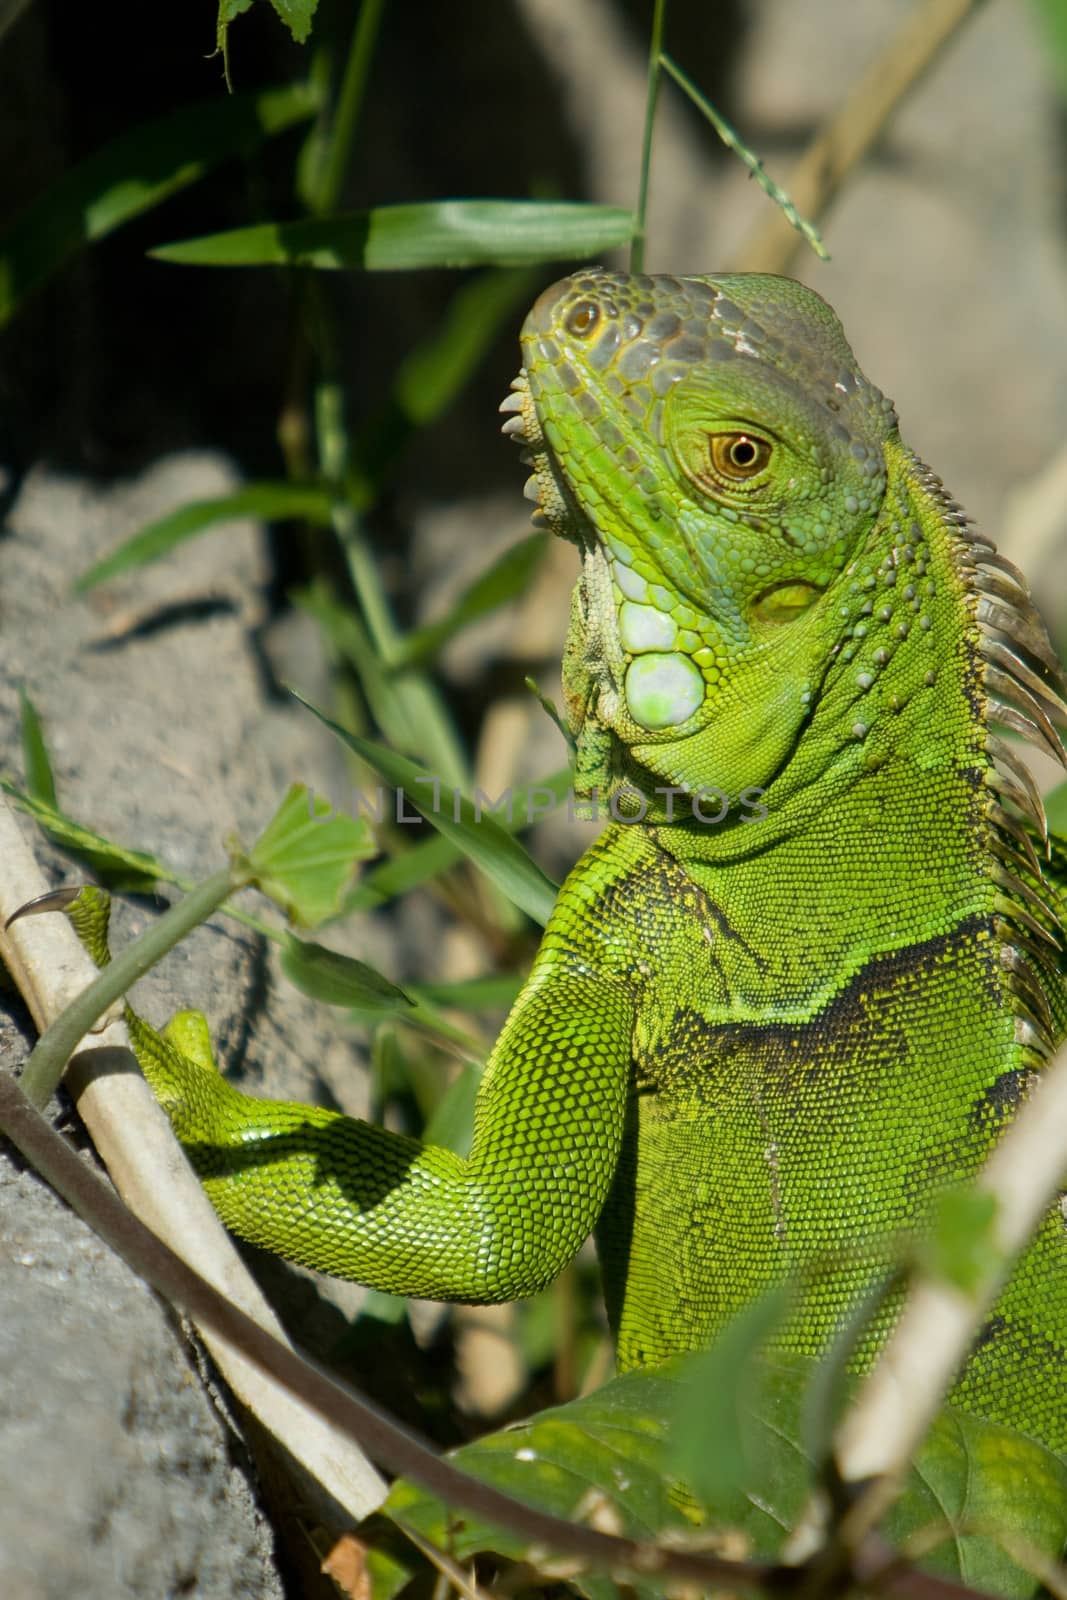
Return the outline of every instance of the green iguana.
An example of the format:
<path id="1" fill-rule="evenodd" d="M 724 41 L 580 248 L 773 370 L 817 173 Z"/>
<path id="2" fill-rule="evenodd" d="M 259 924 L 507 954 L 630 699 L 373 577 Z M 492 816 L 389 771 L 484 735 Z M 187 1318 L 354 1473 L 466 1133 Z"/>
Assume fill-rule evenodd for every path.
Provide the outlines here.
<path id="1" fill-rule="evenodd" d="M 468 1158 L 318 1108 L 253 1099 L 232 1089 L 200 1051 L 185 1056 L 136 1024 L 143 1067 L 222 1218 L 238 1235 L 312 1267 L 399 1294 L 484 1303 L 526 1296 L 548 1284 L 595 1228 L 620 1367 L 629 1368 L 699 1345 L 767 1286 L 789 1276 L 799 1289 L 781 1344 L 817 1353 L 927 1217 L 933 1194 L 973 1173 L 1067 1028 L 1067 972 L 1057 936 L 1067 911 L 1067 857 L 1047 836 L 1040 798 L 1005 730 L 1063 756 L 1064 679 L 1021 575 L 974 531 L 933 474 L 901 443 L 893 406 L 859 371 L 835 315 L 816 294 L 782 278 L 630 276 L 586 269 L 546 290 L 524 324 L 522 369 L 501 409 L 531 463 L 535 520 L 578 544 L 582 557 L 563 674 L 580 794 L 610 798 L 615 820 L 564 883 L 529 978 L 487 1063 Z M 1066 1450 L 1067 1226 L 1051 1211 L 979 1337 L 953 1398 Z M 895 1313 L 892 1302 L 877 1317 L 859 1359 L 869 1358 Z"/>

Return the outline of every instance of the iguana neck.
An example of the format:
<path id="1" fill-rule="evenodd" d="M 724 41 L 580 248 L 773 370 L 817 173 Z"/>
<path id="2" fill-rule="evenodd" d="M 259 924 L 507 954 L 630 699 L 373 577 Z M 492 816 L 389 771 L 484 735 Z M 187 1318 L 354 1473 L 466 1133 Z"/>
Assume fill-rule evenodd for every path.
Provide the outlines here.
<path id="1" fill-rule="evenodd" d="M 835 585 L 840 625 L 815 682 L 778 684 L 781 699 L 802 697 L 808 707 L 781 761 L 772 772 L 746 771 L 746 737 L 758 744 L 755 719 L 773 719 L 777 708 L 773 692 L 753 706 L 750 721 L 737 720 L 725 750 L 722 725 L 714 722 L 683 740 L 625 744 L 611 734 L 612 783 L 640 792 L 645 819 L 678 835 L 671 849 L 694 859 L 727 862 L 803 831 L 827 809 L 850 808 L 855 793 L 886 796 L 881 825 L 920 830 L 917 808 L 924 783 L 936 772 L 942 810 L 949 805 L 949 791 L 976 831 L 975 852 L 984 854 L 990 827 L 1021 846 L 1021 827 L 997 802 L 1005 796 L 1043 833 L 1041 805 L 1026 769 L 998 736 L 1005 726 L 1058 750 L 1045 705 L 1055 703 L 1057 669 L 1023 580 L 970 525 L 933 475 L 895 437 L 886 444 L 888 483 L 884 503 L 867 540 Z M 683 792 L 722 791 L 724 768 L 732 774 L 730 813 L 712 825 L 695 818 Z M 594 716 L 592 737 L 605 737 Z M 766 815 L 752 822 L 757 805 Z"/>
<path id="2" fill-rule="evenodd" d="M 841 632 L 798 741 L 761 797 L 766 816 L 750 822 L 733 813 L 719 825 L 696 824 L 690 816 L 649 827 L 651 838 L 712 890 L 728 880 L 742 918 L 777 876 L 798 889 L 780 914 L 817 928 L 822 907 L 835 904 L 833 944 L 846 967 L 861 952 L 899 949 L 968 925 L 985 929 L 994 984 L 1003 992 L 1028 1062 L 1047 1056 L 1054 1032 L 1040 976 L 1056 958 L 1057 915 L 1053 886 L 1045 879 L 1025 825 L 1044 836 L 1045 817 L 1029 772 L 999 735 L 1006 727 L 1063 755 L 1048 712 L 1061 713 L 1059 669 L 1021 576 L 970 525 L 935 477 L 897 442 L 889 443 L 889 486 L 878 539 L 844 573 Z M 807 942 L 800 939 L 770 957 L 779 991 L 788 987 L 788 967 L 801 984 L 810 965 Z M 900 881 L 909 881 L 909 926 L 900 919 Z M 838 890 L 850 880 L 857 892 L 842 903 Z"/>

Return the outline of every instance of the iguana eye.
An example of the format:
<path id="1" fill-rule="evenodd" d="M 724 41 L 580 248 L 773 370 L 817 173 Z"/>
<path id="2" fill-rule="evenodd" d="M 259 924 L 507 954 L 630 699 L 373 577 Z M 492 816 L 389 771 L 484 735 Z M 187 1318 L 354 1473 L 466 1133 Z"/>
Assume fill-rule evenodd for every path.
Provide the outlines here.
<path id="1" fill-rule="evenodd" d="M 708 435 L 711 475 L 730 481 L 741 481 L 751 479 L 764 469 L 770 459 L 772 447 L 769 442 L 759 436 L 743 432 L 728 432 Z"/>
<path id="2" fill-rule="evenodd" d="M 596 328 L 600 320 L 600 309 L 594 301 L 584 300 L 578 302 L 567 314 L 564 320 L 564 325 L 568 332 L 578 337 L 587 338 Z"/>

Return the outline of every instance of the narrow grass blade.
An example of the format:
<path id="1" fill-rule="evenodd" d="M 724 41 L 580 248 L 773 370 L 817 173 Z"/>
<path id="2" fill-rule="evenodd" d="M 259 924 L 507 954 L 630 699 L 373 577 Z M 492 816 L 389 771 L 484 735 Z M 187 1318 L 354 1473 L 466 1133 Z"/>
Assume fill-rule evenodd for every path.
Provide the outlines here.
<path id="1" fill-rule="evenodd" d="M 247 518 L 268 521 L 295 519 L 324 526 L 330 525 L 332 494 L 325 486 L 264 481 L 247 485 L 231 494 L 192 502 L 145 526 L 81 574 L 75 584 L 75 592 L 84 592 L 123 573 L 160 558 L 180 544 L 207 530 Z"/>
<path id="2" fill-rule="evenodd" d="M 213 266 L 290 265 L 329 270 L 408 270 L 438 267 L 509 266 L 593 256 L 629 242 L 634 216 L 628 209 L 579 203 L 502 200 L 445 200 L 419 204 L 387 206 L 334 217 L 286 223 L 274 222 L 159 246 L 150 253 L 158 259 L 177 263 Z"/>
<path id="3" fill-rule="evenodd" d="M 125 133 L 71 169 L 25 210 L 0 241 L 0 328 L 9 320 L 25 298 L 89 241 L 99 239 L 194 182 L 226 158 L 249 151 L 265 139 L 313 115 L 319 99 L 309 85 L 299 84 L 193 105 Z"/>
<path id="4" fill-rule="evenodd" d="M 816 227 L 800 214 L 790 196 L 767 173 L 761 160 L 744 142 L 736 131 L 716 110 L 681 68 L 665 53 L 661 53 L 660 62 L 663 68 L 706 118 L 726 146 L 736 154 L 767 195 L 781 210 L 792 226 L 803 236 L 821 260 L 829 260 L 830 256 Z"/>
<path id="5" fill-rule="evenodd" d="M 494 818 L 440 779 L 427 773 L 422 767 L 391 750 L 348 732 L 297 693 L 296 697 L 362 759 L 378 772 L 387 783 L 402 791 L 405 799 L 445 836 L 502 891 L 505 896 L 539 923 L 546 923 L 555 902 L 557 888 L 522 847 Z"/>
<path id="6" fill-rule="evenodd" d="M 405 640 L 392 664 L 394 669 L 423 664 L 437 653 L 445 643 L 469 625 L 514 599 L 526 589 L 547 547 L 547 534 L 534 533 L 511 547 L 468 587 L 443 619 L 414 630 Z"/>
<path id="7" fill-rule="evenodd" d="M 290 981 L 303 992 L 324 1003 L 375 1012 L 396 1012 L 410 1008 L 414 1002 L 399 988 L 366 963 L 332 950 L 318 943 L 288 935 L 280 953 L 281 968 Z"/>
<path id="8" fill-rule="evenodd" d="M 20 732 L 27 789 L 31 797 L 54 809 L 59 807 L 52 766 L 38 712 L 24 689 L 19 689 L 20 716 Z"/>
<path id="9" fill-rule="evenodd" d="M 463 857 L 460 846 L 441 832 L 369 869 L 344 902 L 343 914 L 384 904 L 410 891 L 437 876 Z M 567 795 L 573 780 L 571 768 L 565 768 L 533 785 L 517 788 L 513 791 L 501 825 L 508 831 L 517 831 L 547 814 Z"/>

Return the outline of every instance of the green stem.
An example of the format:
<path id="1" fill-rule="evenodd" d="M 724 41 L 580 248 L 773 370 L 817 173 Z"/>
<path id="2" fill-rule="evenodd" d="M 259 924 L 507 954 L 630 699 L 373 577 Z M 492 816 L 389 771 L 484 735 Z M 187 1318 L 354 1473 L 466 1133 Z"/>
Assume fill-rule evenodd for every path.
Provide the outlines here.
<path id="1" fill-rule="evenodd" d="M 363 0 L 351 40 L 325 156 L 310 199 L 312 210 L 319 215 L 335 211 L 341 195 L 364 97 L 369 70 L 386 0 Z"/>
<path id="2" fill-rule="evenodd" d="M 115 1001 L 195 927 L 206 920 L 248 877 L 229 867 L 212 875 L 162 916 L 116 958 L 60 1014 L 45 1031 L 32 1052 L 20 1082 L 27 1097 L 38 1109 L 45 1106 L 57 1087 L 67 1063 L 81 1040 Z"/>
<path id="3" fill-rule="evenodd" d="M 403 639 L 394 621 L 375 561 L 363 531 L 359 510 L 341 489 L 349 467 L 350 455 L 342 385 L 326 375 L 315 388 L 315 420 L 321 470 L 328 481 L 339 486 L 332 513 L 333 527 L 375 651 L 387 669 L 396 658 Z M 423 673 L 410 670 L 397 675 L 394 691 L 403 708 L 407 726 L 418 730 L 428 765 L 445 780 L 462 788 L 469 779 L 463 752 L 437 690 Z"/>
<path id="4" fill-rule="evenodd" d="M 829 260 L 829 254 L 816 228 L 800 214 L 789 194 L 768 175 L 760 158 L 746 145 L 737 132 L 718 112 L 687 75 L 666 53 L 661 53 L 660 66 L 683 91 L 711 125 L 725 145 L 739 157 L 763 190 L 780 209 L 790 223 L 807 241 L 822 260 Z"/>
<path id="5" fill-rule="evenodd" d="M 646 233 L 646 218 L 654 121 L 661 74 L 660 63 L 667 0 L 655 0 L 648 63 L 648 81 L 643 136 L 641 167 L 634 233 L 631 242 L 630 269 L 634 274 L 643 271 Z"/>

